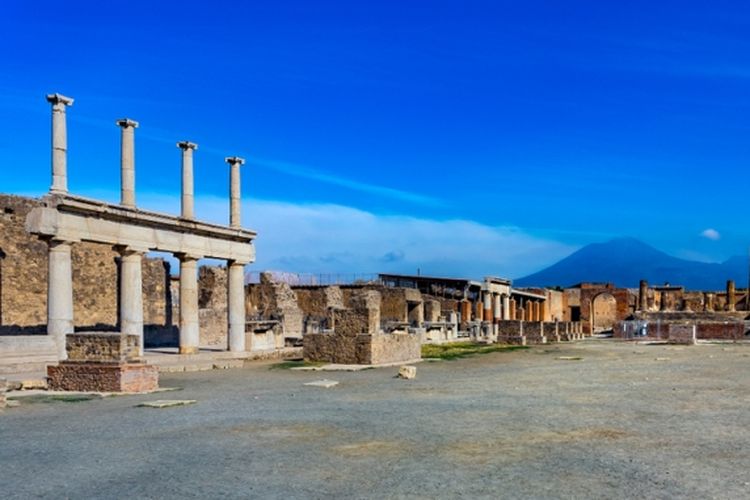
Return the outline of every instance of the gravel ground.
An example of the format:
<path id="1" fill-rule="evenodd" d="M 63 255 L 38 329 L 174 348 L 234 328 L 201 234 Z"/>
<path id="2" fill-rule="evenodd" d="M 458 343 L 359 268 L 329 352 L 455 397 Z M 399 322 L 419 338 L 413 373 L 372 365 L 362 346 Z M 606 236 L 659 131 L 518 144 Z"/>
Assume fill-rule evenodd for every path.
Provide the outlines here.
<path id="1" fill-rule="evenodd" d="M 300 498 L 434 498 L 438 497 L 503 498 L 748 498 L 750 487 L 750 345 L 704 345 L 693 347 L 632 345 L 608 340 L 590 340 L 575 344 L 540 346 L 521 351 L 488 354 L 464 360 L 420 363 L 416 380 L 394 379 L 397 368 L 330 373 L 271 370 L 268 363 L 251 363 L 245 369 L 163 375 L 161 385 L 183 390 L 145 396 L 127 396 L 75 403 L 27 402 L 0 415 L 0 494 L 5 498 L 168 498 L 183 497 Z M 196 399 L 195 405 L 165 409 L 137 408 L 139 402 L 166 398 Z M 303 383 L 325 377 L 341 382 L 333 388 L 304 387 Z"/>

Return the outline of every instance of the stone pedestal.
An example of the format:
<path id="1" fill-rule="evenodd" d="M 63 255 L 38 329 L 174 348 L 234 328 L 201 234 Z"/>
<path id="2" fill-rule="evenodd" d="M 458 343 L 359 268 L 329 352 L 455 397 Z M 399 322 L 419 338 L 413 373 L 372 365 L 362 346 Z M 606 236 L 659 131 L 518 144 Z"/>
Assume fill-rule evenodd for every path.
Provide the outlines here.
<path id="1" fill-rule="evenodd" d="M 158 388 L 158 370 L 156 366 L 146 365 L 138 360 L 139 340 L 137 335 L 125 335 L 118 333 L 100 332 L 71 334 L 66 337 L 66 348 L 68 359 L 47 368 L 49 390 L 96 392 L 148 392 Z"/>

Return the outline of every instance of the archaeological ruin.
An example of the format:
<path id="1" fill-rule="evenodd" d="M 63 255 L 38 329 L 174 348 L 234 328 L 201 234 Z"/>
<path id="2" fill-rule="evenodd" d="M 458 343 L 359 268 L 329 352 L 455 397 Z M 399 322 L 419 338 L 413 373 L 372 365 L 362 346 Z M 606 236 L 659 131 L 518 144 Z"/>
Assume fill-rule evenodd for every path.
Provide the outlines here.
<path id="1" fill-rule="evenodd" d="M 159 382 L 153 367 L 155 353 L 189 357 L 205 352 L 225 352 L 228 359 L 246 360 L 253 356 L 293 355 L 315 362 L 380 365 L 418 361 L 422 345 L 469 342 L 529 345 L 578 340 L 602 332 L 619 339 L 691 343 L 712 339 L 737 341 L 747 339 L 750 296 L 730 281 L 724 291 L 688 291 L 678 285 L 649 286 L 644 280 L 638 289 L 619 288 L 609 283 L 582 283 L 563 288 L 516 288 L 510 279 L 493 276 L 478 280 L 417 275 L 381 274 L 371 279 L 331 285 L 299 284 L 273 273 L 260 273 L 257 280 L 247 280 L 246 266 L 254 262 L 256 233 L 241 226 L 240 168 L 245 160 L 228 156 L 230 221 L 226 227 L 197 220 L 194 205 L 193 161 L 196 143 L 178 141 L 182 174 L 181 213 L 175 216 L 144 210 L 137 205 L 135 179 L 135 132 L 139 122 L 126 118 L 115 121 L 120 129 L 120 203 L 113 204 L 68 193 L 66 111 L 74 100 L 56 93 L 46 97 L 52 108 L 52 182 L 48 194 L 38 199 L 0 193 L 0 373 L 47 367 L 50 387 L 121 391 L 149 390 Z M 171 253 L 179 262 L 179 270 L 150 252 Z M 205 258 L 223 260 L 226 265 L 198 265 Z"/>

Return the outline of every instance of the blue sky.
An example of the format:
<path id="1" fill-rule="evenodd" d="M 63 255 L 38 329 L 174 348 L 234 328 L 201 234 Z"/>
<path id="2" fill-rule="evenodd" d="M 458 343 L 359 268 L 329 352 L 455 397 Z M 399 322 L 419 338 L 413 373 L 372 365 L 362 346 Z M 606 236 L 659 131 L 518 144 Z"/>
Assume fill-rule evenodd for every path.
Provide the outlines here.
<path id="1" fill-rule="evenodd" d="M 143 207 L 176 211 L 180 188 L 178 139 L 197 142 L 195 174 L 200 217 L 223 221 L 228 172 L 223 156 L 244 155 L 243 190 L 246 225 L 259 230 L 257 267 L 307 272 L 416 272 L 457 275 L 503 274 L 514 278 L 548 265 L 584 244 L 631 235 L 677 256 L 717 262 L 747 251 L 750 174 L 750 8 L 744 2 L 501 2 L 291 2 L 65 2 L 4 1 L 0 18 L 2 75 L 0 82 L 0 192 L 41 193 L 49 186 L 49 108 L 42 96 L 57 91 L 77 99 L 69 114 L 69 182 L 72 192 L 116 199 L 119 180 L 119 135 L 113 120 L 126 116 L 141 122 L 136 134 L 138 197 Z"/>

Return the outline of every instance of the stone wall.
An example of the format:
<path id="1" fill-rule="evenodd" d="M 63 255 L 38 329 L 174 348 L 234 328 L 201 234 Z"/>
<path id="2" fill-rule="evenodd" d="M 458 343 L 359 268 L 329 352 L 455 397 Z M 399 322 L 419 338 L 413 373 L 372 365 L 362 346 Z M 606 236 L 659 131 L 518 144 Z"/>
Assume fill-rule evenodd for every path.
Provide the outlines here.
<path id="1" fill-rule="evenodd" d="M 227 268 L 216 266 L 201 266 L 198 271 L 198 296 L 200 331 L 200 346 L 214 346 L 227 347 L 228 339 L 228 293 Z"/>
<path id="2" fill-rule="evenodd" d="M 17 196 L 0 194 L 0 334 L 46 334 L 47 244 L 24 231 L 26 215 L 34 208 L 42 206 L 41 200 Z M 116 330 L 118 319 L 118 255 L 110 246 L 82 242 L 73 245 L 71 255 L 73 272 L 74 316 L 76 330 Z M 175 316 L 171 313 L 170 294 L 167 286 L 170 269 L 168 264 L 161 259 L 144 259 L 143 268 L 144 308 L 144 321 L 147 333 L 159 329 L 171 329 Z"/>
<path id="3" fill-rule="evenodd" d="M 298 338 L 302 336 L 304 330 L 303 325 L 304 314 L 297 301 L 297 296 L 288 284 L 275 282 L 270 273 L 261 273 L 261 282 L 247 287 L 246 297 L 247 301 L 247 313 L 251 318 L 260 319 L 277 319 L 282 321 L 283 330 L 286 337 Z"/>

